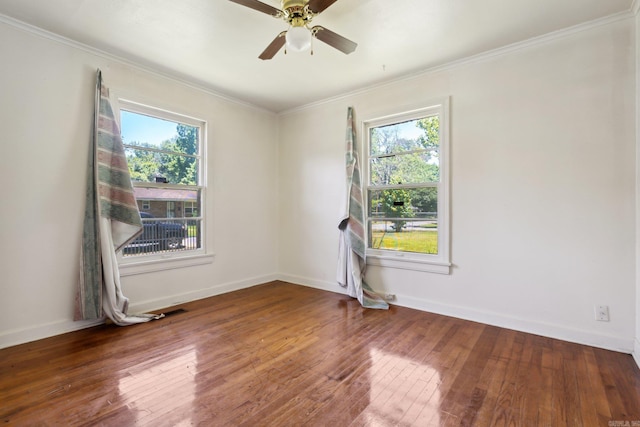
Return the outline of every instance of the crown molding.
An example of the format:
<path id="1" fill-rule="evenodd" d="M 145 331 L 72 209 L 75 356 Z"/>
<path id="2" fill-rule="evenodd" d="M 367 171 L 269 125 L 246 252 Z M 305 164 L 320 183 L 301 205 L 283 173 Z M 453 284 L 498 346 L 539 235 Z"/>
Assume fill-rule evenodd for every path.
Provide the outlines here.
<path id="1" fill-rule="evenodd" d="M 230 102 L 241 106 L 268 113 L 275 114 L 274 111 L 238 99 L 217 91 L 205 85 L 196 82 L 184 76 L 181 76 L 169 70 L 163 70 L 157 65 L 149 63 L 147 64 L 125 58 L 79 42 L 5 15 L 0 14 L 0 22 L 24 32 L 68 46 L 102 58 L 117 63 L 169 80 L 187 87 L 200 91 L 224 101 Z"/>
<path id="2" fill-rule="evenodd" d="M 640 10 L 640 0 L 633 0 L 629 10 L 566 28 L 502 47 L 443 64 L 400 76 L 396 78 L 375 84 L 369 85 L 346 93 L 282 111 L 274 111 L 224 94 L 202 84 L 195 82 L 187 77 L 178 75 L 173 71 L 159 69 L 157 65 L 143 63 L 128 59 L 76 41 L 13 18 L 0 14 L 0 22 L 28 33 L 63 44 L 76 49 L 155 75 L 203 92 L 222 100 L 263 112 L 284 116 L 314 107 L 330 103 L 374 90 L 421 77 L 438 72 L 446 71 L 485 61 L 511 53 L 546 43 L 601 26 L 606 25 L 636 16 Z"/>
<path id="3" fill-rule="evenodd" d="M 311 108 L 359 95 L 371 91 L 439 72 L 451 70 L 470 65 L 483 62 L 522 50 L 542 45 L 592 29 L 635 17 L 632 9 L 601 18 L 558 30 L 542 35 L 457 60 L 424 69 L 376 84 L 366 86 L 347 93 L 314 102 L 280 112 L 277 115 L 284 116 Z M 634 6 L 640 7 L 640 0 L 634 0 Z"/>

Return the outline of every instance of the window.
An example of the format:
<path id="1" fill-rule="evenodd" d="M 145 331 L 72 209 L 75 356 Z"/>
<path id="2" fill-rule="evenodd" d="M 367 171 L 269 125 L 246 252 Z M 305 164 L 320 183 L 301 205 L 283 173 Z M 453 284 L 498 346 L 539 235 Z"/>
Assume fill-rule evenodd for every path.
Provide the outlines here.
<path id="1" fill-rule="evenodd" d="M 155 258 L 165 260 L 174 256 L 196 255 L 203 252 L 204 232 L 203 209 L 204 191 L 203 122 L 176 114 L 120 100 L 121 131 L 135 195 L 142 210 L 143 233 L 122 250 L 124 261 L 140 259 L 151 260 Z"/>
<path id="2" fill-rule="evenodd" d="M 449 260 L 448 199 L 448 102 L 444 101 L 434 106 L 372 120 L 364 121 L 366 140 L 366 161 L 367 237 L 370 264 L 449 274 Z"/>
<path id="3" fill-rule="evenodd" d="M 198 215 L 198 211 L 196 203 L 192 202 L 185 202 L 184 209 L 184 216 L 188 218 L 193 217 L 197 217 Z"/>
<path id="4" fill-rule="evenodd" d="M 175 213 L 176 208 L 175 201 L 167 201 L 167 208 L 166 217 L 169 218 L 175 218 L 176 216 L 176 211 Z"/>

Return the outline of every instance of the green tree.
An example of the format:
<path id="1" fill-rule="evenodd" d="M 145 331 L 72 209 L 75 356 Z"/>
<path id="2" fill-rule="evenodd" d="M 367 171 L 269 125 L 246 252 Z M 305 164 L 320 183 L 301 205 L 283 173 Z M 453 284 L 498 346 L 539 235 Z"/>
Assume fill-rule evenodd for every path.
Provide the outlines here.
<path id="1" fill-rule="evenodd" d="M 421 149 L 420 141 L 403 138 L 399 135 L 399 127 L 394 125 L 371 129 L 371 145 L 372 155 L 382 156 L 371 160 L 371 182 L 376 185 L 398 185 L 410 183 L 423 182 L 426 178 L 423 170 L 424 162 L 420 153 L 402 154 L 406 152 Z M 388 218 L 410 218 L 415 216 L 411 198 L 412 191 L 404 189 L 389 189 L 374 193 L 377 197 L 371 202 Z M 392 226 L 396 232 L 401 232 L 406 224 L 406 221 L 395 219 Z"/>
<path id="2" fill-rule="evenodd" d="M 417 121 L 415 125 L 424 132 L 418 139 L 420 144 L 424 149 L 428 150 L 426 154 L 426 163 L 422 170 L 424 182 L 438 182 L 440 178 L 439 155 L 440 127 L 439 116 L 430 116 Z M 437 212 L 437 202 L 438 196 L 436 188 L 422 188 L 414 193 L 413 203 L 416 207 L 418 212 L 424 213 L 431 212 Z"/>
<path id="3" fill-rule="evenodd" d="M 379 197 L 372 202 L 379 206 L 380 206 L 386 217 L 395 218 L 410 218 L 414 216 L 412 208 L 410 192 L 404 189 L 389 189 L 378 192 Z M 395 219 L 393 222 L 393 227 L 396 232 L 402 232 L 403 228 L 406 224 L 406 221 Z"/>
<path id="4" fill-rule="evenodd" d="M 166 178 L 171 183 L 189 185 L 197 185 L 197 176 L 196 159 L 193 157 L 164 153 L 160 155 L 161 159 L 161 165 L 159 169 L 160 174 Z M 162 150 L 191 155 L 197 154 L 198 142 L 198 128 L 182 124 L 178 124 L 176 128 L 177 136 L 169 140 L 164 141 L 161 145 Z"/>
<path id="5" fill-rule="evenodd" d="M 425 132 L 418 139 L 422 147 L 431 151 L 432 155 L 437 156 L 437 151 L 439 147 L 439 131 L 440 129 L 439 116 L 431 116 L 421 119 L 416 122 L 416 126 Z"/>
<path id="6" fill-rule="evenodd" d="M 159 173 L 161 162 L 160 155 L 152 151 L 133 149 L 127 148 L 126 153 L 127 161 L 132 181 L 148 182 L 152 182 Z M 145 148 L 153 147 L 153 145 L 149 143 L 130 142 L 129 145 L 134 145 L 138 147 Z"/>

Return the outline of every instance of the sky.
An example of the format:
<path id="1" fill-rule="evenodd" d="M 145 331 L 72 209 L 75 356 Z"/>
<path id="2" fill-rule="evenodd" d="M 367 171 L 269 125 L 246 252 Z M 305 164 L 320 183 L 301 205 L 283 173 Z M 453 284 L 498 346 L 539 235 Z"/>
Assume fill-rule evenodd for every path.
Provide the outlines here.
<path id="1" fill-rule="evenodd" d="M 412 140 L 416 139 L 424 134 L 424 130 L 416 126 L 417 119 L 406 122 L 398 124 L 397 126 L 399 130 L 399 138 L 403 138 L 408 140 Z"/>
<path id="2" fill-rule="evenodd" d="M 147 142 L 159 147 L 162 142 L 169 139 L 177 135 L 176 129 L 177 123 L 139 114 L 121 110 L 121 132 L 123 141 L 126 145 L 132 142 Z"/>

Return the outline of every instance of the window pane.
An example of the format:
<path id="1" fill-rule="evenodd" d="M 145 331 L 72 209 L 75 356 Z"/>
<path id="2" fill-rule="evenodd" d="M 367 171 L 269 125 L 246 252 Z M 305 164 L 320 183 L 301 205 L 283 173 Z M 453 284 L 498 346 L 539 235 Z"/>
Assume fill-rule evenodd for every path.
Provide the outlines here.
<path id="1" fill-rule="evenodd" d="M 143 233 L 124 249 L 124 256 L 182 251 L 202 248 L 202 229 L 200 216 L 201 212 L 201 189 L 196 190 L 175 188 L 156 188 L 134 187 L 134 193 L 141 209 L 141 216 L 143 223 Z M 143 211 L 142 206 L 149 206 Z"/>
<path id="2" fill-rule="evenodd" d="M 122 137 L 126 147 L 126 153 L 132 180 L 138 182 L 166 182 L 174 184 L 197 185 L 199 162 L 198 158 L 199 142 L 199 127 L 122 110 L 121 109 Z"/>
<path id="3" fill-rule="evenodd" d="M 188 220 L 183 218 L 164 219 L 145 217 L 143 215 L 143 233 L 122 250 L 125 257 L 140 255 L 147 255 L 159 253 L 180 252 L 198 249 L 202 247 L 201 219 Z"/>
<path id="4" fill-rule="evenodd" d="M 373 156 L 383 155 L 421 149 L 434 150 L 439 146 L 439 120 L 438 116 L 430 116 L 424 118 L 412 120 L 400 123 L 372 128 L 370 130 L 370 154 Z"/>
<path id="5" fill-rule="evenodd" d="M 163 119 L 129 111 L 120 110 L 121 124 L 121 131 L 124 144 L 149 146 L 158 149 L 162 148 L 163 142 L 172 140 L 177 137 L 177 129 L 178 123 L 173 121 Z"/>
<path id="6" fill-rule="evenodd" d="M 429 188 L 406 189 L 369 190 L 368 194 L 369 212 L 369 216 L 376 219 L 391 218 L 417 218 L 422 219 L 437 220 L 437 187 L 427 187 Z"/>
<path id="7" fill-rule="evenodd" d="M 436 220 L 420 221 L 413 221 L 371 221 L 369 227 L 369 247 L 373 249 L 379 249 L 400 251 L 429 254 L 438 254 L 438 233 Z"/>
<path id="8" fill-rule="evenodd" d="M 173 184 L 192 185 L 198 185 L 198 161 L 196 158 L 177 154 L 163 153 L 136 148 L 126 147 L 125 152 L 132 181 L 137 182 L 164 182 Z"/>
<path id="9" fill-rule="evenodd" d="M 404 154 L 395 154 L 384 157 L 376 157 L 370 159 L 370 181 L 371 185 L 387 185 L 410 184 L 432 182 L 438 182 L 440 178 L 439 173 L 439 157 L 437 151 Z"/>

